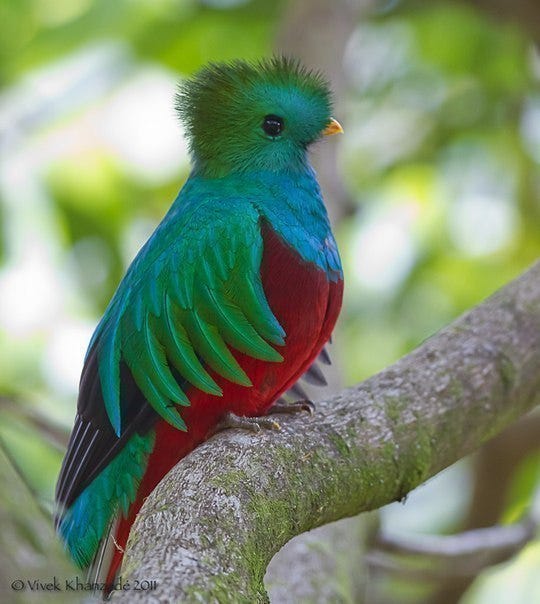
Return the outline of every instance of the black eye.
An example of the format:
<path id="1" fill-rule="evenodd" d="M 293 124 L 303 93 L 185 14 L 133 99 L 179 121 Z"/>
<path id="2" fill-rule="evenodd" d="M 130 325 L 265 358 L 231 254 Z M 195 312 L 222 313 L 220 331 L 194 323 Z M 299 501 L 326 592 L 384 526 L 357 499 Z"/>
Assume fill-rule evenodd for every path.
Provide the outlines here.
<path id="1" fill-rule="evenodd" d="M 262 127 L 264 131 L 268 136 L 275 137 L 281 134 L 284 126 L 283 119 L 280 117 L 272 114 L 265 116 L 263 122 Z"/>

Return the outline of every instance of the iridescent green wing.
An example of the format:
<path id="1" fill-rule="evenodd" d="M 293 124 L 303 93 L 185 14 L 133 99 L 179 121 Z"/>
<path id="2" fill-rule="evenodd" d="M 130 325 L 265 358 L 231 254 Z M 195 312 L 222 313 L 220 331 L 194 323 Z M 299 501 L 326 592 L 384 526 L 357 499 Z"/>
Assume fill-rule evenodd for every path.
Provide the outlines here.
<path id="1" fill-rule="evenodd" d="M 283 346 L 285 333 L 270 309 L 261 283 L 260 270 L 263 248 L 259 213 L 248 203 L 227 201 L 227 204 L 203 203 L 190 212 L 170 213 L 140 253 L 128 272 L 100 325 L 93 342 L 98 348 L 99 372 L 104 402 L 108 416 L 117 435 L 121 435 L 123 422 L 120 400 L 120 363 L 125 362 L 143 394 L 156 412 L 178 429 L 187 430 L 178 407 L 190 404 L 184 391 L 191 385 L 209 394 L 221 396 L 221 389 L 209 373 L 209 368 L 227 380 L 246 386 L 251 386 L 250 380 L 231 353 L 231 348 L 261 360 L 279 362 L 283 358 L 271 344 Z"/>

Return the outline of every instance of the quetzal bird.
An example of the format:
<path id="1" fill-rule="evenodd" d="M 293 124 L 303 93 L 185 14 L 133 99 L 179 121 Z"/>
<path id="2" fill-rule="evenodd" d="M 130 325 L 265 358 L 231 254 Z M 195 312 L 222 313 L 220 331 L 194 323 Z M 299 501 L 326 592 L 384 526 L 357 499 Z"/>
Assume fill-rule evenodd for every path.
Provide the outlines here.
<path id="1" fill-rule="evenodd" d="M 57 486 L 57 529 L 74 561 L 82 568 L 90 566 L 109 585 L 118 573 L 130 528 L 145 498 L 175 464 L 222 425 L 241 426 L 268 413 L 273 404 L 309 370 L 330 337 L 342 304 L 343 280 L 341 262 L 317 181 L 308 159 L 308 148 L 324 135 L 343 131 L 331 116 L 330 91 L 325 79 L 287 58 L 273 58 L 253 64 L 241 61 L 209 65 L 180 87 L 176 106 L 188 137 L 192 166 L 190 176 L 162 222 L 137 255 L 120 284 L 90 342 L 81 377 L 76 418 Z"/>

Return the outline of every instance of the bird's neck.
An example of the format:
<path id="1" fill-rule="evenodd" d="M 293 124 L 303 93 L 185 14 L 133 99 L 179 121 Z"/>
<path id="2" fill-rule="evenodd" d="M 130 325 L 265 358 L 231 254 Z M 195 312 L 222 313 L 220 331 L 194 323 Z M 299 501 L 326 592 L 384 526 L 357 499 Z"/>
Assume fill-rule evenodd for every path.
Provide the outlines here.
<path id="1" fill-rule="evenodd" d="M 192 175 L 207 179 L 228 178 L 248 179 L 254 175 L 267 172 L 279 175 L 288 175 L 294 177 L 313 171 L 309 163 L 308 157 L 305 149 L 294 149 L 294 153 L 289 150 L 285 153 L 279 154 L 274 153 L 268 157 L 256 155 L 247 158 L 243 156 L 230 158 L 226 153 L 214 155 L 203 159 L 197 154 L 192 154 L 193 169 Z"/>
<path id="2" fill-rule="evenodd" d="M 276 229 L 286 231 L 287 225 L 294 225 L 310 231 L 314 235 L 324 237 L 330 229 L 328 218 L 314 170 L 307 161 L 302 166 L 296 165 L 280 171 L 262 170 L 231 172 L 221 177 L 210 177 L 194 168 L 188 182 L 201 190 L 220 192 L 223 198 L 240 196 L 250 200 L 258 209 L 261 215 L 269 220 Z"/>

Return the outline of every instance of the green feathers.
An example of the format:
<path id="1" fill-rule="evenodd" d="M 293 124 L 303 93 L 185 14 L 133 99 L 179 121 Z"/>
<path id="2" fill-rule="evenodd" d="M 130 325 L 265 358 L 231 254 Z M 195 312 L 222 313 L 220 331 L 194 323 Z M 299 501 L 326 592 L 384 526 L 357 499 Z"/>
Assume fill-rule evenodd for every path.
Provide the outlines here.
<path id="1" fill-rule="evenodd" d="M 156 412 L 178 429 L 187 430 L 178 408 L 190 404 L 184 389 L 193 385 L 208 394 L 220 396 L 222 391 L 209 373 L 208 368 L 230 381 L 249 387 L 251 382 L 234 357 L 229 347 L 261 360 L 280 362 L 283 357 L 269 344 L 283 345 L 285 334 L 268 306 L 261 284 L 259 272 L 262 255 L 262 241 L 257 210 L 251 205 L 230 200 L 221 207 L 193 199 L 194 211 L 176 215 L 173 211 L 143 249 L 127 274 L 117 297 L 99 326 L 97 340 L 100 377 L 105 405 L 110 421 L 118 436 L 122 430 L 119 379 L 119 365 L 123 360 L 130 369 L 139 388 Z M 173 368 L 182 379 L 182 387 L 173 373 Z M 175 238 L 175 234 L 181 232 L 183 237 Z"/>
<path id="2" fill-rule="evenodd" d="M 299 169 L 304 165 L 307 146 L 319 138 L 330 118 L 331 104 L 328 85 L 320 74 L 306 70 L 295 60 L 276 57 L 256 63 L 237 61 L 227 64 L 210 64 L 180 87 L 177 97 L 177 109 L 186 129 L 196 170 L 209 176 L 220 176 L 233 172 L 244 172 L 248 170 L 268 170 Z M 265 116 L 277 116 L 283 121 L 283 130 L 273 136 L 262 128 Z"/>

